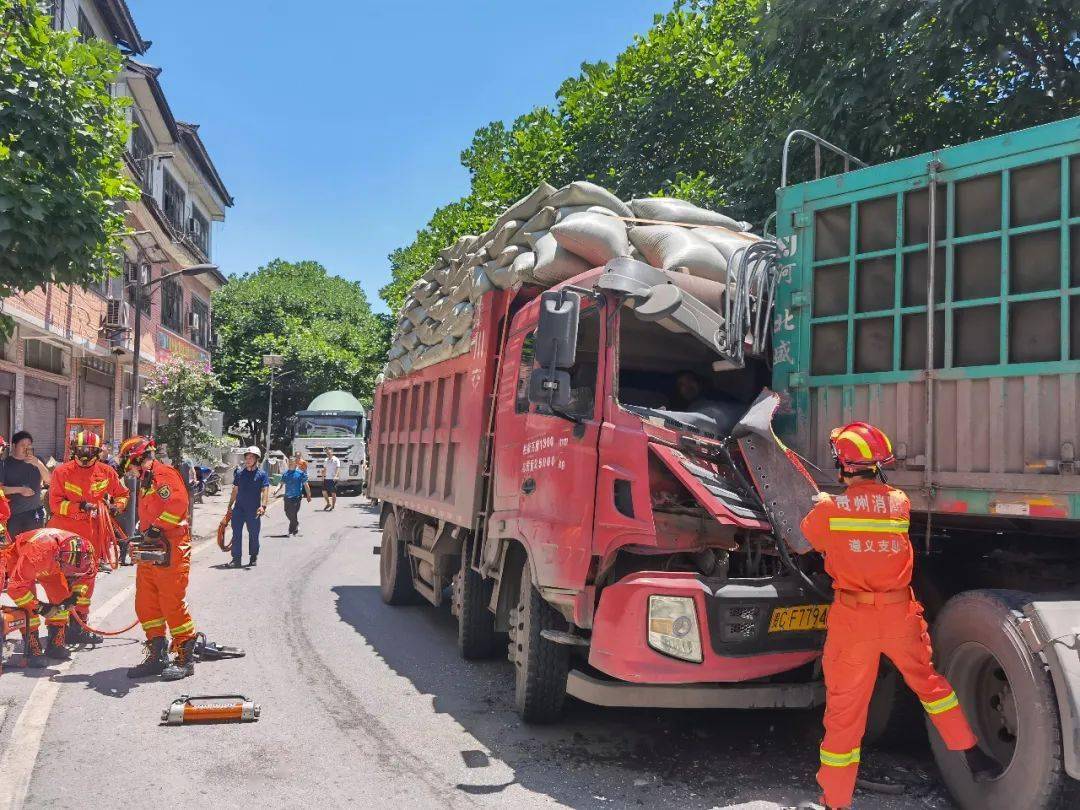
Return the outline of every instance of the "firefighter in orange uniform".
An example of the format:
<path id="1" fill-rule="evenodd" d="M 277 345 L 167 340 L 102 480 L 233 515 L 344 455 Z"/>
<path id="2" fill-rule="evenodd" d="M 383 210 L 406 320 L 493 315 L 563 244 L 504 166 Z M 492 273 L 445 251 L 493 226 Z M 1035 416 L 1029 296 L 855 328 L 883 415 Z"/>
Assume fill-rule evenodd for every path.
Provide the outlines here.
<path id="1" fill-rule="evenodd" d="M 92 431 L 80 430 L 71 438 L 70 445 L 73 457 L 53 470 L 49 489 L 50 527 L 73 532 L 88 540 L 96 550 L 98 561 L 107 560 L 109 545 L 113 542 L 111 522 L 104 513 L 107 509 L 115 515 L 126 509 L 130 492 L 112 468 L 99 460 L 103 444 L 100 436 Z M 93 580 L 82 584 L 74 610 L 84 622 L 88 618 L 94 586 Z M 86 631 L 74 620 L 68 632 L 68 641 L 74 643 L 100 644 L 102 640 L 101 636 Z"/>
<path id="2" fill-rule="evenodd" d="M 0 541 L 7 528 L 7 523 L 11 515 L 10 503 L 1 485 L 0 487 Z M 6 449 L 7 443 L 4 437 L 0 435 L 0 454 Z M 2 587 L 2 580 L 0 580 L 0 587 Z"/>
<path id="3" fill-rule="evenodd" d="M 24 652 L 28 665 L 36 667 L 44 666 L 46 657 L 65 661 L 71 654 L 64 644 L 70 609 L 76 602 L 79 586 L 92 583 L 97 571 L 97 560 L 92 543 L 74 533 L 52 528 L 44 528 L 25 532 L 12 540 L 5 537 L 0 545 L 8 573 L 7 592 L 17 607 L 31 612 L 30 625 L 23 633 Z M 41 615 L 46 619 L 48 641 L 43 651 L 38 636 Z M 48 602 L 45 606 L 37 600 L 36 585 L 44 589 Z"/>
<path id="4" fill-rule="evenodd" d="M 964 751 L 967 765 L 978 782 L 994 779 L 1002 768 L 979 747 L 950 684 L 935 670 L 923 609 L 910 589 L 914 553 L 908 536 L 910 503 L 905 493 L 886 484 L 880 469 L 894 460 L 891 444 L 884 433 L 868 423 L 855 422 L 832 432 L 830 442 L 845 492 L 834 497 L 821 492 L 801 527 L 812 548 L 824 555 L 825 569 L 834 580 L 835 599 L 829 614 L 823 662 L 826 689 L 825 734 L 821 744 L 818 778 L 827 808 L 845 808 L 852 800 L 870 698 L 875 685 L 881 654 L 887 655 L 919 699 L 949 750 Z"/>
<path id="5" fill-rule="evenodd" d="M 128 677 L 135 678 L 159 675 L 165 680 L 176 680 L 193 675 L 194 668 L 195 628 L 185 600 L 190 568 L 191 547 L 188 520 L 189 499 L 185 483 L 177 470 L 155 459 L 155 442 L 147 437 L 135 436 L 125 441 L 120 447 L 120 460 L 123 472 L 133 467 L 139 474 L 139 494 L 138 507 L 139 529 L 144 538 L 138 548 L 165 552 L 163 563 L 138 558 L 142 551 L 135 551 L 137 565 L 135 605 L 136 613 L 146 636 L 146 657 L 142 663 L 128 670 Z M 170 665 L 167 654 L 166 625 L 171 635 L 174 658 Z"/>

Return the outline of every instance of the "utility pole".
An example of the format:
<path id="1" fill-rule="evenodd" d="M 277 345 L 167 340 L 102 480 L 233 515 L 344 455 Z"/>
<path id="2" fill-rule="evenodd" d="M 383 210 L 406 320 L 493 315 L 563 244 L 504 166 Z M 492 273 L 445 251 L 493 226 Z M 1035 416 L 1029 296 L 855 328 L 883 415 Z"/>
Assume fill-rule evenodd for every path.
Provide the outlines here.
<path id="1" fill-rule="evenodd" d="M 270 369 L 269 393 L 268 402 L 268 415 L 267 420 L 265 457 L 268 457 L 271 448 L 272 434 L 273 397 L 275 373 L 284 363 L 285 359 L 283 355 L 272 354 L 262 355 L 263 366 Z"/>

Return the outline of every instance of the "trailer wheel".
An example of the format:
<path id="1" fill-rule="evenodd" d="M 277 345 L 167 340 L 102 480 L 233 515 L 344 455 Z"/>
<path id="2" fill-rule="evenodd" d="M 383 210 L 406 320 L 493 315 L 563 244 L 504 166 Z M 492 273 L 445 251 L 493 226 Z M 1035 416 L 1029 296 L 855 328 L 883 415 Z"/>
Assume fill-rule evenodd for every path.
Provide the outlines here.
<path id="1" fill-rule="evenodd" d="M 545 639 L 540 635 L 543 629 L 565 630 L 565 623 L 560 614 L 543 599 L 538 589 L 533 585 L 528 562 L 520 576 L 518 600 L 510 615 L 509 644 L 510 657 L 515 666 L 515 709 L 526 723 L 554 723 L 561 715 L 566 693 L 566 685 L 569 661 L 568 648 Z"/>
<path id="2" fill-rule="evenodd" d="M 493 588 L 493 581 L 484 577 L 473 569 L 470 563 L 470 541 L 463 544 L 460 569 L 454 579 L 453 588 L 454 611 L 458 619 L 458 648 L 462 657 L 470 660 L 490 658 L 495 653 L 496 643 L 495 616 L 488 608 Z"/>
<path id="3" fill-rule="evenodd" d="M 386 517 L 383 527 L 380 554 L 380 585 L 381 597 L 386 604 L 395 605 L 416 604 L 418 595 L 413 585 L 411 568 L 407 553 L 405 540 L 400 529 L 400 517 L 390 512 Z"/>
<path id="4" fill-rule="evenodd" d="M 946 603 L 934 624 L 934 646 L 939 669 L 952 685 L 983 749 L 996 758 L 1006 770 L 998 779 L 984 783 L 974 783 L 959 754 L 948 751 L 936 731 L 930 730 L 931 746 L 948 789 L 961 807 L 985 810 L 1049 810 L 1071 806 L 1070 796 L 1075 789 L 1064 770 L 1061 730 L 1057 704 L 1050 677 L 1040 659 L 1029 651 L 1016 626 L 1021 607 L 1033 598 L 1027 593 L 1001 590 L 979 590 L 959 594 Z"/>

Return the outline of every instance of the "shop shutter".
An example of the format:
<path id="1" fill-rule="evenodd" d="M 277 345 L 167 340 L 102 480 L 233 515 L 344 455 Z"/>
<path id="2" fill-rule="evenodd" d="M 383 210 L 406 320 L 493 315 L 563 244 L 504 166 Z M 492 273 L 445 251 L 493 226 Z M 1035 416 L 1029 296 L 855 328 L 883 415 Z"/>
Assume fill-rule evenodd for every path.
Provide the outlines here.
<path id="1" fill-rule="evenodd" d="M 35 455 L 45 463 L 51 456 L 62 462 L 63 456 L 60 447 L 57 425 L 57 399 L 25 394 L 24 399 L 24 413 L 23 428 L 33 435 Z"/>
<path id="2" fill-rule="evenodd" d="M 83 399 L 79 415 L 83 418 L 97 418 L 105 420 L 105 429 L 103 438 L 107 440 L 111 438 L 111 428 L 113 415 L 112 406 L 112 389 L 86 381 L 83 385 Z"/>

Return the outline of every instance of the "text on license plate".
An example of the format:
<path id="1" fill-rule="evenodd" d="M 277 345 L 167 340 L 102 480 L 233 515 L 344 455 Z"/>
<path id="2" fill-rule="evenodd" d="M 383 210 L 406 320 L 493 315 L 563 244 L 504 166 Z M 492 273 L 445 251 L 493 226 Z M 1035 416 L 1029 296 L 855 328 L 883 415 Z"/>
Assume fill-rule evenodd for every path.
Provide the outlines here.
<path id="1" fill-rule="evenodd" d="M 801 606 L 779 607 L 774 609 L 770 618 L 769 632 L 820 630 L 826 629 L 826 620 L 828 613 L 829 605 L 799 605 Z"/>

